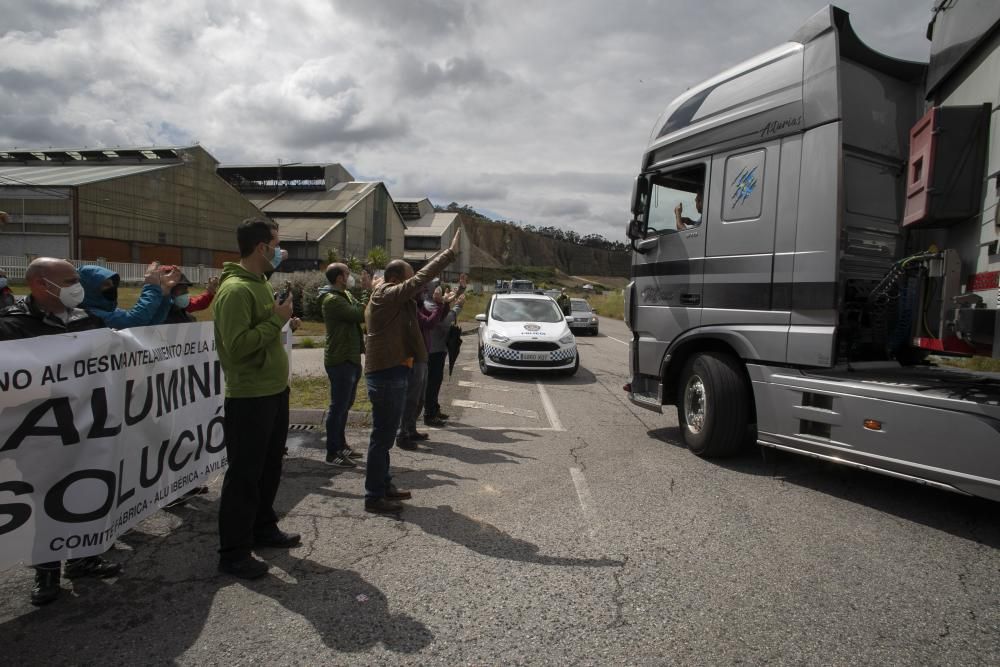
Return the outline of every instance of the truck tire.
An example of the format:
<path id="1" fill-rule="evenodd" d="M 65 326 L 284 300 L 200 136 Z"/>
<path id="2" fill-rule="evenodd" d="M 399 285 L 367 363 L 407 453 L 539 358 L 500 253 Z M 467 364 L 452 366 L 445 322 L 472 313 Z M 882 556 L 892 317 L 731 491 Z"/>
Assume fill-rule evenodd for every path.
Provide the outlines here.
<path id="1" fill-rule="evenodd" d="M 732 456 L 738 453 L 747 442 L 752 413 L 750 391 L 738 361 L 729 355 L 716 352 L 705 352 L 693 355 L 687 362 L 680 376 L 676 403 L 680 430 L 684 442 L 693 453 L 703 458 L 712 458 Z"/>

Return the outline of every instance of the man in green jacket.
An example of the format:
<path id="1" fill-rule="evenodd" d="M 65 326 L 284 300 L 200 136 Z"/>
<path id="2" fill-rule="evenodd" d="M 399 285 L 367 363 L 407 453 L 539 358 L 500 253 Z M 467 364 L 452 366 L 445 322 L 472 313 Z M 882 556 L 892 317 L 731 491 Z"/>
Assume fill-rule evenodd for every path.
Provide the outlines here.
<path id="1" fill-rule="evenodd" d="M 273 506 L 280 479 L 289 419 L 288 357 L 280 333 L 286 322 L 295 330 L 299 321 L 292 317 L 293 306 L 290 294 L 280 303 L 275 303 L 273 292 L 264 275 L 282 262 L 277 223 L 259 219 L 249 219 L 238 225 L 237 236 L 241 260 L 224 264 L 221 282 L 214 301 L 216 347 L 225 375 L 225 442 L 228 464 L 222 490 L 219 514 L 220 550 L 219 570 L 240 578 L 251 579 L 265 575 L 269 566 L 252 555 L 252 548 L 261 546 L 287 548 L 300 544 L 300 535 L 279 530 Z"/>
<path id="2" fill-rule="evenodd" d="M 367 272 L 362 272 L 361 287 L 363 291 L 361 300 L 356 300 L 349 290 L 354 288 L 354 278 L 346 264 L 334 263 L 327 266 L 326 275 L 329 285 L 323 288 L 320 302 L 326 329 L 324 364 L 330 383 L 330 403 L 326 421 L 326 464 L 343 468 L 355 468 L 357 464 L 352 461 L 351 457 L 360 457 L 360 453 L 355 453 L 346 443 L 346 427 L 349 410 L 355 401 L 357 387 L 361 373 L 361 355 L 364 350 L 362 323 L 371 287 L 371 278 Z"/>

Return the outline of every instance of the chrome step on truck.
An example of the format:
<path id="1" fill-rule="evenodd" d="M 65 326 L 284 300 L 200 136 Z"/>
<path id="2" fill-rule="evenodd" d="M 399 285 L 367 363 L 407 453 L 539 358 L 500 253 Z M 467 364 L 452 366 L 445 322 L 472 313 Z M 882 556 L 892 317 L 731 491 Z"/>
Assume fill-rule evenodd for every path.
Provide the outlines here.
<path id="1" fill-rule="evenodd" d="M 1000 96 L 993 73 L 1000 56 L 1000 3 L 945 3 L 931 12 L 929 64 L 901 61 L 869 49 L 853 31 L 847 12 L 829 6 L 807 20 L 789 41 L 693 87 L 671 103 L 657 121 L 636 177 L 631 206 L 632 279 L 626 291 L 626 321 L 631 331 L 629 397 L 634 404 L 658 412 L 675 405 L 683 439 L 692 452 L 707 457 L 733 455 L 750 442 L 1000 501 L 1000 385 L 995 375 L 932 367 L 928 360 L 951 356 L 1000 356 L 1000 215 Z"/>

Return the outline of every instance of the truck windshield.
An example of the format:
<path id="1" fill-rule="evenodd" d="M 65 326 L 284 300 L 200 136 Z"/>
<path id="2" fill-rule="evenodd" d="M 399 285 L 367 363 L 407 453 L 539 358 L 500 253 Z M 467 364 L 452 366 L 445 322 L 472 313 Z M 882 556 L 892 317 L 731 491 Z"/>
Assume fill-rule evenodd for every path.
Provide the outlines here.
<path id="1" fill-rule="evenodd" d="M 533 322 L 554 323 L 563 320 L 564 316 L 556 303 L 548 299 L 497 299 L 494 304 L 492 314 L 494 320 L 504 322 L 518 322 L 522 321 Z"/>

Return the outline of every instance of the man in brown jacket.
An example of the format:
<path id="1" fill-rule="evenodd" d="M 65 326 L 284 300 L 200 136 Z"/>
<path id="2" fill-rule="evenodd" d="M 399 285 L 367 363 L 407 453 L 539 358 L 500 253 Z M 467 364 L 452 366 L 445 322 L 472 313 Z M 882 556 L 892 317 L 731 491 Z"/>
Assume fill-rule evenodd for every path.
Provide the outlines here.
<path id="1" fill-rule="evenodd" d="M 416 306 L 413 297 L 433 278 L 454 260 L 459 248 L 461 232 L 461 228 L 456 232 L 450 247 L 434 257 L 417 274 L 404 260 L 394 260 L 387 265 L 383 282 L 375 285 L 366 309 L 365 370 L 367 389 L 372 408 L 372 428 L 366 464 L 365 511 L 379 513 L 398 513 L 403 507 L 399 500 L 411 497 L 410 492 L 398 489 L 391 483 L 389 451 L 393 445 L 406 400 L 408 373 L 414 362 L 427 362 L 427 350 L 417 321 Z"/>

